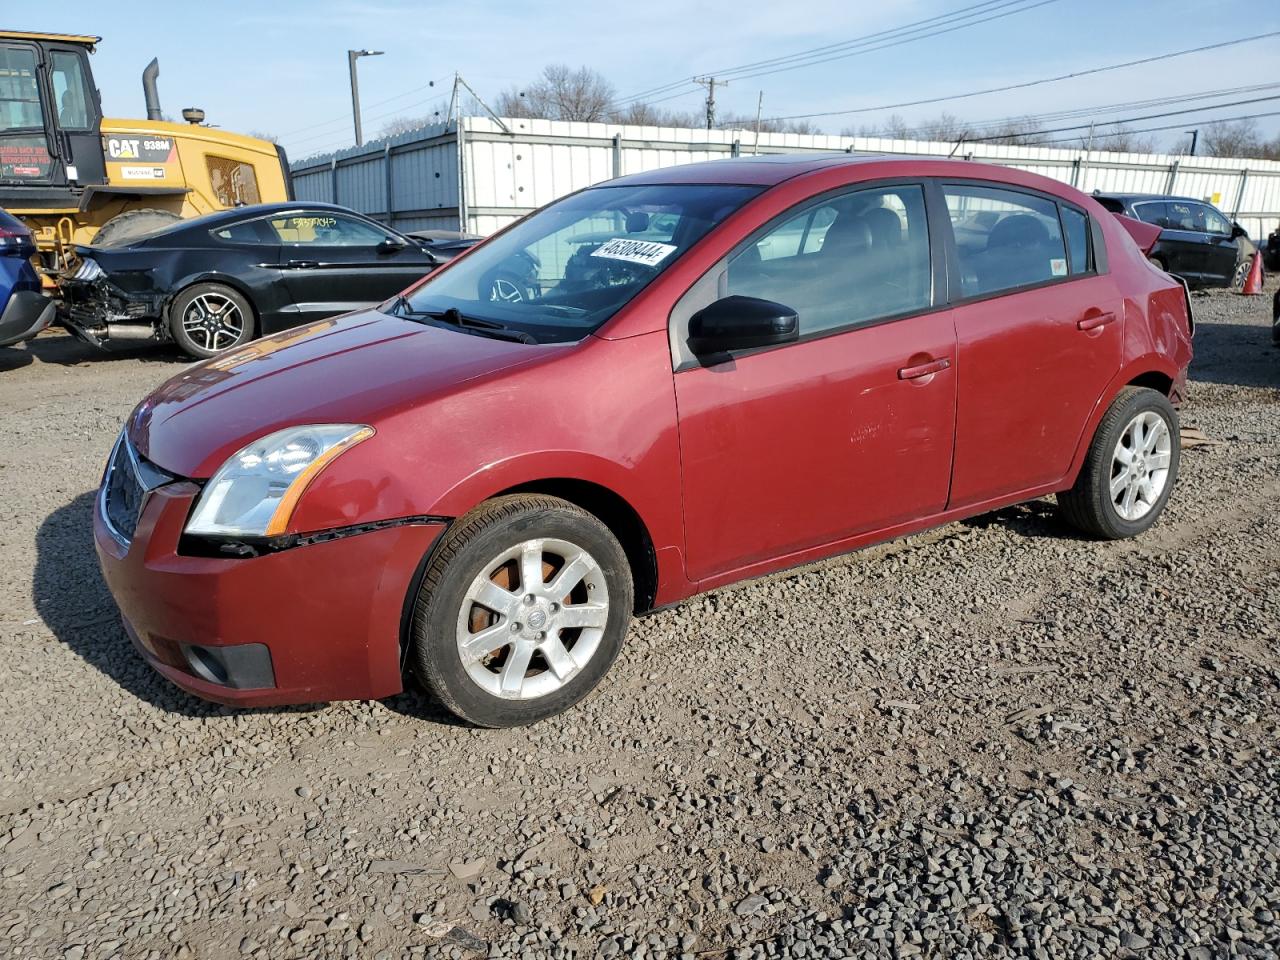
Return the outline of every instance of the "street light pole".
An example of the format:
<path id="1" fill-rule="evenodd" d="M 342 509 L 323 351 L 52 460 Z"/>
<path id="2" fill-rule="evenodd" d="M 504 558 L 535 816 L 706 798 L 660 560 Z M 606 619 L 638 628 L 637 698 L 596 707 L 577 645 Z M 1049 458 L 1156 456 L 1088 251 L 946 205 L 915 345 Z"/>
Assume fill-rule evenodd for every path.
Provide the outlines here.
<path id="1" fill-rule="evenodd" d="M 381 55 L 383 51 L 367 50 L 348 50 L 349 70 L 352 102 L 355 143 L 357 147 L 363 144 L 357 73 L 357 61 L 359 57 Z"/>

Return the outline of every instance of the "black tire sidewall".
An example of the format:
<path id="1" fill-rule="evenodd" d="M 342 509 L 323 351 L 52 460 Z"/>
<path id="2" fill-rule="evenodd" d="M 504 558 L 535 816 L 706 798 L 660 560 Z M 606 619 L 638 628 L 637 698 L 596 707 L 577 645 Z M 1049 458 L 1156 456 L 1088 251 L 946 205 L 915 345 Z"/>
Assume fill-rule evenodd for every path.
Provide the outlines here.
<path id="1" fill-rule="evenodd" d="M 256 327 L 256 314 L 250 301 L 236 289 L 224 284 L 207 282 L 195 284 L 181 291 L 171 303 L 168 312 L 169 333 L 175 343 L 188 355 L 197 359 L 207 359 L 243 345 L 254 338 Z M 219 351 L 211 352 L 193 342 L 182 327 L 182 317 L 193 300 L 205 294 L 213 294 L 234 300 L 245 318 L 244 330 L 237 341 Z"/>
<path id="2" fill-rule="evenodd" d="M 1109 536 L 1114 539 L 1135 537 L 1153 526 L 1162 514 L 1175 486 L 1180 466 L 1180 427 L 1177 412 L 1165 395 L 1151 389 L 1140 389 L 1122 398 L 1108 413 L 1094 441 L 1099 447 L 1098 468 L 1094 473 L 1092 495 L 1100 506 L 1099 517 Z M 1156 504 L 1138 521 L 1129 521 L 1121 517 L 1116 510 L 1110 494 L 1110 471 L 1113 452 L 1129 423 L 1141 412 L 1154 412 L 1162 417 L 1171 437 L 1169 471 L 1164 488 Z"/>
<path id="3" fill-rule="evenodd" d="M 625 552 L 606 527 L 590 515 L 576 511 L 539 508 L 496 522 L 459 546 L 448 559 L 432 592 L 427 592 L 426 584 L 417 600 L 414 635 L 414 662 L 420 679 L 456 714 L 481 727 L 506 727 L 530 724 L 568 710 L 594 689 L 616 659 L 631 619 L 634 591 Z M 587 666 L 556 693 L 526 701 L 505 700 L 485 692 L 469 677 L 459 658 L 456 645 L 457 618 L 465 593 L 482 566 L 515 544 L 533 538 L 563 539 L 587 550 L 600 566 L 608 586 L 610 614 L 600 644 Z"/>

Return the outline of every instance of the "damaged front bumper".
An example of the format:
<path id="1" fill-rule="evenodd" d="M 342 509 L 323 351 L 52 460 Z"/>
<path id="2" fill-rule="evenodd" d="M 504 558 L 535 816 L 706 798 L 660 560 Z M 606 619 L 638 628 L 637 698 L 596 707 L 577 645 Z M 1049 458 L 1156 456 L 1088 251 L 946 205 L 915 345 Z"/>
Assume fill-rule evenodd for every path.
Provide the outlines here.
<path id="1" fill-rule="evenodd" d="M 77 275 L 60 277 L 61 306 L 58 319 L 73 335 L 97 347 L 105 347 L 112 341 L 164 340 L 163 316 L 166 298 L 160 294 L 126 292 L 101 274 L 87 278 Z"/>

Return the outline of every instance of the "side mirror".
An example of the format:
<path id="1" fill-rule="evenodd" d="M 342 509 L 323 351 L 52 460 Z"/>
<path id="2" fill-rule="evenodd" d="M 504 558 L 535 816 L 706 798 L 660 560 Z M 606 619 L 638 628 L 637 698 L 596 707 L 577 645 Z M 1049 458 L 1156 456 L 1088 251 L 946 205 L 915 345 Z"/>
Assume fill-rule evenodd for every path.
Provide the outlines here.
<path id="1" fill-rule="evenodd" d="M 627 233 L 631 234 L 644 232 L 649 227 L 650 219 L 649 214 L 642 212 L 631 212 L 626 215 L 625 222 L 625 229 Z"/>
<path id="2" fill-rule="evenodd" d="M 689 347 L 696 356 L 702 357 L 734 351 L 794 342 L 798 339 L 798 314 L 791 308 L 775 302 L 752 297 L 734 295 L 718 300 L 694 314 L 689 321 Z"/>
<path id="3" fill-rule="evenodd" d="M 1248 235 L 1246 230 L 1237 223 L 1233 222 L 1231 230 L 1231 237 L 1234 239 Z"/>
<path id="4" fill-rule="evenodd" d="M 386 237 L 377 245 L 376 249 L 378 253 L 393 253 L 403 249 L 407 245 L 394 237 Z"/>

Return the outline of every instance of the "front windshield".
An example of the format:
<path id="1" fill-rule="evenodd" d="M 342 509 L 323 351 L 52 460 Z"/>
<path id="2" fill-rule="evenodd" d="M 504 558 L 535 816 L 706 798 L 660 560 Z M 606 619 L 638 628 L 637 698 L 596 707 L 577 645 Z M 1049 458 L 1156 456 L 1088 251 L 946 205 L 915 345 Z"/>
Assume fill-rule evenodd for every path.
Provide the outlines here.
<path id="1" fill-rule="evenodd" d="M 577 340 L 596 329 L 715 226 L 762 189 L 758 187 L 733 185 L 651 185 L 643 186 L 603 186 L 582 191 L 533 214 L 435 278 L 429 278 L 391 311 L 425 318 L 436 317 L 477 329 L 508 329 L 531 341 L 543 343 Z"/>

